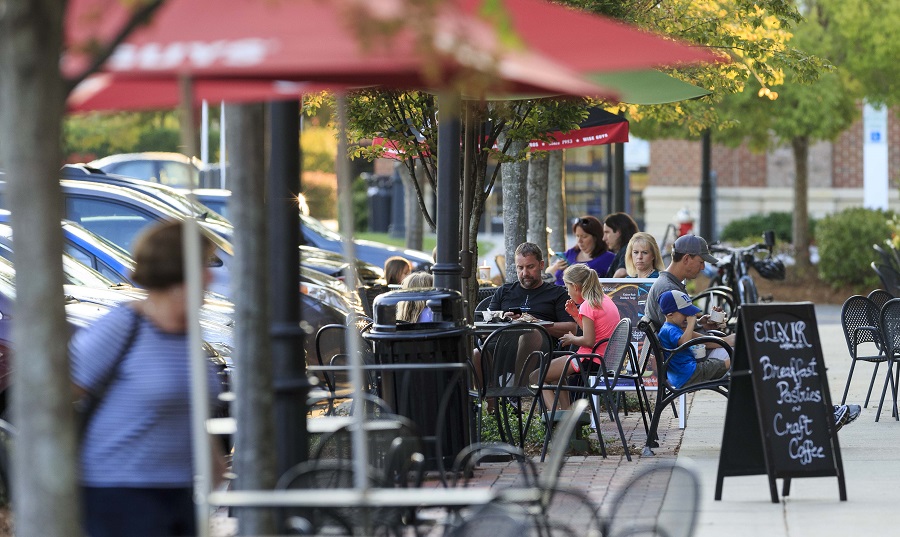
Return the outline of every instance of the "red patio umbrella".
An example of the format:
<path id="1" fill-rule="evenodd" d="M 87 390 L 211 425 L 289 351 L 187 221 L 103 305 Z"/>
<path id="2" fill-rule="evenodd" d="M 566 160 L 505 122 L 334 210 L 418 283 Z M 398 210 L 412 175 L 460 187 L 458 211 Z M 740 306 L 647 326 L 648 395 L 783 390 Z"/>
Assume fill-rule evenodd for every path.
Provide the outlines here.
<path id="1" fill-rule="evenodd" d="M 502 22 L 492 21 L 499 27 L 508 25 L 508 31 L 530 49 L 539 51 L 549 57 L 563 62 L 568 66 L 583 74 L 601 72 L 620 71 L 729 60 L 705 48 L 695 46 L 667 37 L 657 35 L 609 18 L 541 0 L 496 0 L 493 12 L 502 13 Z M 490 22 L 490 17 L 482 12 L 486 0 L 456 0 L 464 11 Z"/>
<path id="2" fill-rule="evenodd" d="M 126 94 L 111 82 L 130 78 L 174 81 L 178 75 L 189 75 L 195 80 L 219 80 L 223 86 L 197 84 L 196 92 L 222 93 L 237 99 L 240 89 L 253 96 L 267 93 L 266 83 L 276 80 L 322 82 L 339 85 L 381 85 L 389 87 L 421 88 L 465 81 L 469 92 L 492 90 L 614 97 L 614 93 L 582 79 L 568 69 L 534 51 L 506 47 L 492 28 L 450 5 L 438 5 L 433 16 L 417 20 L 430 40 L 423 45 L 408 24 L 388 37 L 369 27 L 368 36 L 358 37 L 360 20 L 394 17 L 375 10 L 385 6 L 359 0 L 289 0 L 261 2 L 257 0 L 167 0 L 147 25 L 139 27 L 120 45 L 100 70 L 114 77 L 101 85 L 91 81 L 93 97 L 70 101 L 72 109 L 88 109 L 92 101 L 105 108 L 127 108 L 140 100 L 170 103 L 158 93 L 161 87 L 166 95 L 177 95 L 177 90 L 160 82 L 145 89 L 133 82 Z M 63 74 L 76 77 L 89 65 L 90 57 L 85 51 L 96 49 L 97 44 L 111 43 L 128 16 L 127 7 L 118 0 L 72 0 L 66 19 L 67 50 L 62 59 Z M 250 81 L 247 85 L 226 86 L 236 80 Z"/>
<path id="3" fill-rule="evenodd" d="M 557 150 L 596 145 L 627 142 L 629 134 L 629 125 L 626 118 L 606 111 L 600 108 L 590 108 L 588 117 L 579 124 L 579 128 L 566 132 L 558 130 L 547 133 L 549 140 L 536 139 L 529 142 L 530 151 L 538 151 Z M 395 141 L 382 137 L 377 137 L 372 139 L 372 145 L 384 147 L 383 158 L 400 159 L 403 152 Z"/>

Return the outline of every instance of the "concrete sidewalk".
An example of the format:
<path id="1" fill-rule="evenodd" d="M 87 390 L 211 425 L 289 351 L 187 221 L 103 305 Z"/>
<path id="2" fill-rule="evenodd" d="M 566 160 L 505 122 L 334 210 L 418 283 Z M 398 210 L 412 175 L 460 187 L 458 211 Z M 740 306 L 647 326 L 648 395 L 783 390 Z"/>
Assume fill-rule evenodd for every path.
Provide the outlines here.
<path id="1" fill-rule="evenodd" d="M 790 495 L 777 504 L 770 503 L 767 476 L 725 477 L 721 502 L 713 501 L 726 405 L 723 397 L 710 393 L 697 393 L 693 399 L 678 458 L 692 462 L 702 473 L 702 502 L 697 537 L 783 536 L 798 537 L 818 537 L 860 535 L 893 535 L 900 523 L 898 483 L 900 479 L 900 423 L 892 418 L 888 409 L 884 410 L 878 423 L 874 421 L 885 369 L 882 365 L 876 383 L 877 395 L 856 421 L 842 429 L 838 434 L 847 490 L 847 502 L 840 502 L 837 478 L 796 478 L 792 480 Z M 850 362 L 839 318 L 840 306 L 815 306 L 832 401 L 839 403 L 845 384 Z M 856 367 L 847 402 L 863 404 L 873 367 L 861 363 Z M 780 495 L 782 482 L 777 480 Z"/>
<path id="2" fill-rule="evenodd" d="M 654 449 L 655 456 L 643 457 L 638 454 L 647 437 L 636 413 L 624 418 L 626 435 L 632 448 L 633 462 L 620 455 L 607 458 L 574 456 L 567 457 L 560 478 L 560 484 L 584 490 L 597 505 L 606 506 L 635 473 L 657 464 L 675 459 L 689 462 L 700 472 L 702 481 L 701 508 L 696 537 L 739 537 L 743 536 L 790 537 L 819 537 L 857 535 L 893 535 L 900 521 L 898 482 L 900 478 L 900 423 L 892 418 L 887 408 L 877 424 L 874 420 L 884 374 L 882 365 L 877 378 L 875 399 L 856 421 L 843 428 L 839 434 L 848 501 L 840 502 L 837 478 L 793 478 L 790 496 L 775 505 L 770 500 L 767 477 L 763 475 L 724 478 L 722 501 L 713 501 L 727 399 L 705 390 L 688 396 L 687 428 L 682 431 L 672 413 L 667 410 L 660 423 L 660 447 Z M 849 359 L 839 319 L 840 305 L 816 306 L 817 323 L 833 402 L 840 402 L 849 366 Z M 502 486 L 517 470 L 513 464 L 494 463 L 485 465 L 476 472 L 475 481 L 478 485 Z M 858 364 L 847 402 L 862 404 L 872 371 L 870 364 Z M 609 445 L 619 443 L 613 424 L 603 422 L 600 426 Z M 780 495 L 782 481 L 777 480 Z"/>

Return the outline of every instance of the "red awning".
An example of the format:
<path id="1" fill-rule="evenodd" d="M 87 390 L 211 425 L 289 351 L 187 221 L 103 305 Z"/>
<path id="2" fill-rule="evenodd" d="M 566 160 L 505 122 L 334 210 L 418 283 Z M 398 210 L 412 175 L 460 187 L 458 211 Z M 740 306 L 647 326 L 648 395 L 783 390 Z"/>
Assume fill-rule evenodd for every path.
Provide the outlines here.
<path id="1" fill-rule="evenodd" d="M 261 83 L 275 80 L 317 82 L 341 87 L 367 85 L 414 89 L 450 85 L 475 91 L 608 96 L 615 97 L 615 93 L 588 82 L 560 63 L 528 49 L 507 47 L 491 27 L 461 12 L 455 4 L 438 4 L 433 19 L 414 21 L 432 41 L 422 48 L 405 15 L 389 5 L 358 0 L 300 0 L 278 1 L 238 0 L 167 0 L 147 24 L 138 28 L 120 45 L 100 70 L 112 77 L 104 82 L 109 91 L 128 98 L 122 101 L 106 98 L 104 108 L 128 108 L 136 100 L 170 103 L 160 95 L 153 95 L 161 86 L 130 84 L 127 89 L 112 88 L 120 80 L 173 80 L 182 75 L 224 85 L 236 80 L 248 83 L 219 91 L 244 100 L 270 91 Z M 127 4 L 118 0 L 71 0 L 66 17 L 66 50 L 61 63 L 65 76 L 76 77 L 90 64 L 86 51 L 110 42 L 128 18 Z M 389 36 L 376 35 L 378 21 L 402 22 L 400 29 Z M 165 95 L 173 94 L 172 86 L 163 87 Z M 83 99 L 79 109 L 87 109 L 88 99 Z"/>
<path id="2" fill-rule="evenodd" d="M 541 0 L 494 0 L 500 20 L 483 14 L 484 0 L 457 0 L 466 12 L 478 16 L 499 28 L 505 28 L 529 48 L 561 62 L 580 73 L 588 73 L 642 69 L 683 64 L 729 61 L 727 57 L 717 55 L 707 48 L 693 45 L 664 36 L 657 35 L 609 18 Z"/>

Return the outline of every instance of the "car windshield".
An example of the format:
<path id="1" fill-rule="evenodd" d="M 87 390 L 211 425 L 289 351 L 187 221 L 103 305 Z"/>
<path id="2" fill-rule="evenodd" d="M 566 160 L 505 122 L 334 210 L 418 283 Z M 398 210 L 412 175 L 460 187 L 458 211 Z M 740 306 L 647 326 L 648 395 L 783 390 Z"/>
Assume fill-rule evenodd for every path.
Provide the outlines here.
<path id="1" fill-rule="evenodd" d="M 0 257 L 0 294 L 3 294 L 13 299 L 15 298 L 15 271 L 12 262 L 5 258 Z"/>
<path id="2" fill-rule="evenodd" d="M 63 268 L 67 284 L 96 288 L 108 288 L 116 284 L 97 271 L 89 267 L 78 261 L 73 257 L 64 253 L 63 256 Z"/>
<path id="3" fill-rule="evenodd" d="M 160 198 L 165 198 L 166 203 L 171 205 L 186 214 L 191 215 L 199 219 L 225 226 L 231 226 L 231 222 L 211 208 L 195 200 L 191 200 L 189 196 L 160 189 L 158 193 Z"/>
<path id="4" fill-rule="evenodd" d="M 342 236 L 328 228 L 318 220 L 308 216 L 301 214 L 300 217 L 302 225 L 308 227 L 318 234 L 332 241 L 342 241 Z"/>
<path id="5" fill-rule="evenodd" d="M 84 242 L 89 242 L 128 269 L 134 269 L 134 263 L 130 255 L 127 251 L 103 237 L 92 232 L 80 225 L 70 221 L 63 222 L 63 227 L 73 234 L 80 238 Z"/>

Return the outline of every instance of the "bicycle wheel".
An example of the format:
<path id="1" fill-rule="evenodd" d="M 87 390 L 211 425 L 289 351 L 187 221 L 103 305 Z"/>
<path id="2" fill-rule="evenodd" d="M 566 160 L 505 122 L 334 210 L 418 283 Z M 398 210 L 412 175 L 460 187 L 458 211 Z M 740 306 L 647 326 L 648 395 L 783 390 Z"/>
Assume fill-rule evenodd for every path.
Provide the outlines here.
<path id="1" fill-rule="evenodd" d="M 738 287 L 742 304 L 754 304 L 758 302 L 758 292 L 754 281 L 750 275 L 743 275 L 738 282 Z"/>

